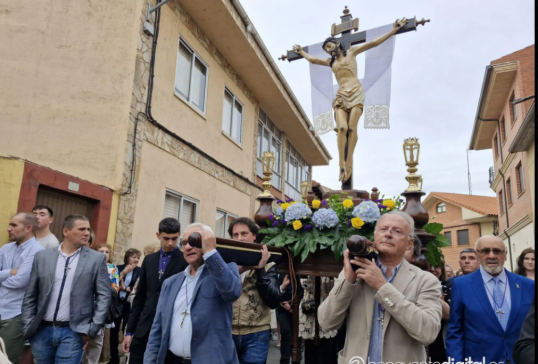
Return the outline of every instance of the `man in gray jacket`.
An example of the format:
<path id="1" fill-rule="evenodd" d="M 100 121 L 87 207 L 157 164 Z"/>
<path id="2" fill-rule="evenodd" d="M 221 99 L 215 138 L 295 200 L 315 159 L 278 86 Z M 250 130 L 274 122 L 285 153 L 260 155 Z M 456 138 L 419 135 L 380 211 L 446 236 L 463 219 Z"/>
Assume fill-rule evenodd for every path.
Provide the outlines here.
<path id="1" fill-rule="evenodd" d="M 34 260 L 30 279 L 22 306 L 22 321 L 25 338 L 29 339 L 34 358 L 38 364 L 50 364 L 58 362 L 69 364 L 79 364 L 90 338 L 94 338 L 104 324 L 111 300 L 110 285 L 105 255 L 91 250 L 84 246 L 90 235 L 90 227 L 88 219 L 81 215 L 69 215 L 63 222 L 64 242 L 56 249 L 47 249 L 36 254 Z"/>

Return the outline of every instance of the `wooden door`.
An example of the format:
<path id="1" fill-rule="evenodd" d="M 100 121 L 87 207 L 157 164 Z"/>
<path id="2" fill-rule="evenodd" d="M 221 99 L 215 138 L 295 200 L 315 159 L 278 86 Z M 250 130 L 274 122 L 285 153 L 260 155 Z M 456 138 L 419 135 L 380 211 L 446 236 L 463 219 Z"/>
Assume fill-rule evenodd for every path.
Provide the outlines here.
<path id="1" fill-rule="evenodd" d="M 94 203 L 90 200 L 75 194 L 70 193 L 42 186 L 40 186 L 38 190 L 36 205 L 44 205 L 50 207 L 53 211 L 54 220 L 50 227 L 51 231 L 58 239 L 60 243 L 63 241 L 62 226 L 63 220 L 68 216 L 74 214 L 84 215 L 90 219 L 92 218 L 92 212 Z"/>

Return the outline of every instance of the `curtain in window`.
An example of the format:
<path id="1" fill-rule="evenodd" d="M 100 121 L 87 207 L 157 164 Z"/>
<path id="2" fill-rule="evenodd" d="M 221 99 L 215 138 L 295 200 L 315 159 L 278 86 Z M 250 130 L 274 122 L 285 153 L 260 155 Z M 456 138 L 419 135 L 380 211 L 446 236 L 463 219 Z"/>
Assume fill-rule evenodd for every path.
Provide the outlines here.
<path id="1" fill-rule="evenodd" d="M 205 97 L 206 79 L 207 69 L 203 63 L 198 59 L 196 57 L 192 75 L 193 80 L 192 85 L 192 92 L 190 100 L 195 105 L 201 110 L 204 111 L 205 109 Z"/>
<path id="2" fill-rule="evenodd" d="M 184 97 L 189 98 L 190 84 L 191 78 L 191 74 L 192 52 L 188 49 L 180 42 L 179 47 L 176 67 L 175 86 L 176 91 L 183 95 Z"/>

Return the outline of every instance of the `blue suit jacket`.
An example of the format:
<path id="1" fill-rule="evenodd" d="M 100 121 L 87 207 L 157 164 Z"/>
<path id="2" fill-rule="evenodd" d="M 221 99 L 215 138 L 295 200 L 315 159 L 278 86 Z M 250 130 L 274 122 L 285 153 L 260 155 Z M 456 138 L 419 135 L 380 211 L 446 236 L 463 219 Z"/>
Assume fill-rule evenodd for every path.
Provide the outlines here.
<path id="1" fill-rule="evenodd" d="M 192 332 L 191 347 L 191 359 L 193 364 L 239 364 L 231 332 L 233 303 L 240 297 L 242 288 L 236 263 L 226 264 L 218 252 L 205 260 L 205 267 L 196 284 L 194 291 L 194 300 L 191 307 Z M 144 358 L 144 363 L 159 364 L 164 363 L 168 349 L 175 300 L 185 279 L 184 273 L 179 273 L 165 280 L 162 287 L 155 317 L 151 330 Z"/>
<path id="2" fill-rule="evenodd" d="M 511 300 L 511 310 L 505 333 L 489 301 L 480 270 L 453 281 L 450 316 L 448 325 L 446 341 L 447 355 L 456 362 L 464 362 L 466 358 L 471 357 L 472 362 L 482 362 L 484 356 L 486 363 L 513 361 L 512 355 L 514 344 L 518 339 L 523 322 L 530 308 L 535 294 L 534 281 L 524 277 L 506 271 L 510 288 Z"/>

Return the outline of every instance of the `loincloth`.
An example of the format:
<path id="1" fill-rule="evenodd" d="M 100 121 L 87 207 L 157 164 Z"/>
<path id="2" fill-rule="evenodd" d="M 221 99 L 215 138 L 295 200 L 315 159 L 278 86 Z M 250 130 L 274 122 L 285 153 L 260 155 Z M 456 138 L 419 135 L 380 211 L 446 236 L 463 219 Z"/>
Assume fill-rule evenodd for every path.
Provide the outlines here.
<path id="1" fill-rule="evenodd" d="M 365 101 L 365 94 L 362 85 L 359 85 L 349 89 L 338 90 L 336 97 L 333 101 L 332 106 L 335 110 L 338 109 L 342 109 L 349 113 L 353 107 L 359 106 L 363 110 Z"/>

